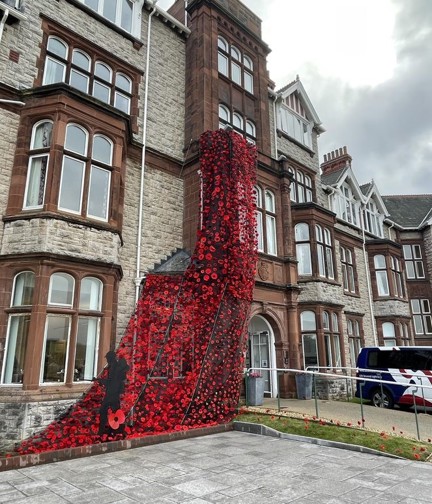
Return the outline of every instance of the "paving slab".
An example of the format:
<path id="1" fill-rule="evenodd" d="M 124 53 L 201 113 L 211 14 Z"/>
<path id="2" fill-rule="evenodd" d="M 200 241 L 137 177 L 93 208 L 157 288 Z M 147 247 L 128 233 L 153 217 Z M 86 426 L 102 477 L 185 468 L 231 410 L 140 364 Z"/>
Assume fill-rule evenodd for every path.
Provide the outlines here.
<path id="1" fill-rule="evenodd" d="M 0 501 L 19 504 L 110 503 L 115 504 L 142 503 L 163 504 L 176 503 L 199 504 L 268 504 L 294 503 L 299 504 L 341 504 L 389 502 L 405 504 L 425 504 L 431 502 L 432 488 L 432 463 L 393 459 L 380 455 L 362 453 L 303 442 L 232 431 L 196 438 L 179 440 L 157 446 L 142 447 L 120 452 L 20 469 L 2 473 Z"/>

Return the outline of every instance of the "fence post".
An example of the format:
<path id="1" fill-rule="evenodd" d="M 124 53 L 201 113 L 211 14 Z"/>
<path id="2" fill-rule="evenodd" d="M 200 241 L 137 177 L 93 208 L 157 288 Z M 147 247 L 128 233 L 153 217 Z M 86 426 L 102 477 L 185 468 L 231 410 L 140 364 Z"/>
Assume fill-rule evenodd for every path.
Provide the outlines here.
<path id="1" fill-rule="evenodd" d="M 359 383 L 360 397 L 361 418 L 362 429 L 363 427 L 364 429 L 364 420 L 363 401 L 363 387 L 365 383 L 363 382 L 364 383 Z"/>
<path id="2" fill-rule="evenodd" d="M 420 442 L 420 435 L 419 428 L 418 417 L 417 406 L 415 398 L 415 392 L 417 392 L 418 388 L 417 389 L 412 391 L 413 400 L 414 406 L 415 416 L 417 433 L 417 437 Z"/>

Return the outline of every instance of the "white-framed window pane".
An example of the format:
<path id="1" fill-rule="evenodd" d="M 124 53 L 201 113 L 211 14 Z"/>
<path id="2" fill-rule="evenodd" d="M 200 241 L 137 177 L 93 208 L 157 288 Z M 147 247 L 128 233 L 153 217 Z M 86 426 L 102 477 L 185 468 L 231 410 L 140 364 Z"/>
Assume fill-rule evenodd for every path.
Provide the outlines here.
<path id="1" fill-rule="evenodd" d="M 334 350 L 334 365 L 337 367 L 342 367 L 341 350 L 340 343 L 340 339 L 338 335 L 334 335 L 336 336 L 333 336 Z"/>
<path id="2" fill-rule="evenodd" d="M 296 251 L 298 263 L 298 275 L 312 275 L 312 267 L 311 254 L 310 245 L 307 243 L 300 243 L 296 245 Z"/>
<path id="3" fill-rule="evenodd" d="M 302 335 L 303 345 L 304 368 L 310 367 L 314 367 L 319 366 L 318 351 L 317 342 L 317 338 L 316 334 L 306 334 Z"/>
<path id="4" fill-rule="evenodd" d="M 36 125 L 35 125 L 32 137 L 31 145 L 31 149 L 40 149 L 50 147 L 52 138 L 52 133 L 53 125 L 51 121 L 45 121 Z"/>
<path id="5" fill-rule="evenodd" d="M 65 375 L 69 342 L 70 324 L 71 320 L 70 316 L 62 315 L 47 315 L 45 333 L 45 339 L 44 356 L 42 366 L 41 378 L 42 383 L 53 382 L 65 382 Z"/>
<path id="6" fill-rule="evenodd" d="M 327 273 L 328 278 L 334 279 L 334 271 L 333 260 L 332 249 L 328 247 L 326 247 L 325 253 L 326 257 Z"/>
<path id="7" fill-rule="evenodd" d="M 324 252 L 324 248 L 322 245 L 318 244 L 317 246 L 318 264 L 319 275 L 322 277 L 326 277 L 325 263 Z"/>
<path id="8" fill-rule="evenodd" d="M 93 86 L 93 96 L 98 99 L 104 102 L 110 104 L 111 89 L 107 86 L 97 81 L 94 81 Z"/>
<path id="9" fill-rule="evenodd" d="M 131 32 L 132 28 L 132 23 L 133 7 L 132 3 L 128 0 L 122 0 L 122 4 L 121 19 L 120 26 L 125 30 L 129 32 Z"/>
<path id="10" fill-rule="evenodd" d="M 93 159 L 110 166 L 112 162 L 112 144 L 107 138 L 100 135 L 95 135 L 93 142 L 92 160 Z"/>
<path id="11" fill-rule="evenodd" d="M 53 37 L 49 37 L 47 46 L 47 50 L 63 59 L 67 59 L 68 50 L 68 46 L 62 41 L 58 39 Z"/>
<path id="12" fill-rule="evenodd" d="M 329 334 L 325 334 L 324 337 L 325 348 L 326 354 L 327 366 L 332 367 L 334 366 L 333 360 L 333 356 L 331 343 L 331 339 Z"/>
<path id="13" fill-rule="evenodd" d="M 303 311 L 301 314 L 301 330 L 304 331 L 312 331 L 316 329 L 316 317 L 314 312 L 310 311 Z"/>
<path id="14" fill-rule="evenodd" d="M 101 311 L 102 301 L 103 284 L 99 279 L 91 277 L 85 277 L 81 282 L 80 295 L 79 308 L 82 310 L 86 310 Z"/>
<path id="15" fill-rule="evenodd" d="M 389 294 L 389 287 L 387 275 L 386 271 L 376 271 L 377 286 L 378 290 L 378 295 L 381 296 L 388 296 Z"/>
<path id="16" fill-rule="evenodd" d="M 415 333 L 418 334 L 424 334 L 423 321 L 423 319 L 421 315 L 414 315 L 413 318 Z"/>
<path id="17" fill-rule="evenodd" d="M 241 85 L 241 67 L 237 64 L 235 62 L 231 62 L 231 78 L 233 81 L 239 85 Z"/>
<path id="18" fill-rule="evenodd" d="M 241 54 L 239 50 L 233 46 L 231 48 L 231 54 L 232 58 L 236 59 L 237 61 L 241 61 Z"/>
<path id="19" fill-rule="evenodd" d="M 61 209 L 77 213 L 81 213 L 81 208 L 83 184 L 84 172 L 85 166 L 84 162 L 75 159 L 68 156 L 64 156 L 60 188 L 59 202 L 58 206 Z"/>
<path id="20" fill-rule="evenodd" d="M 120 73 L 117 73 L 115 83 L 116 87 L 128 93 L 131 93 L 132 84 L 130 79 L 124 75 Z"/>
<path id="21" fill-rule="evenodd" d="M 309 232 L 309 228 L 308 224 L 304 223 L 300 223 L 295 226 L 295 237 L 296 241 L 308 241 L 310 238 Z"/>
<path id="22" fill-rule="evenodd" d="M 45 66 L 43 81 L 43 85 L 47 85 L 59 82 L 64 82 L 65 80 L 66 65 L 63 63 L 53 59 L 47 55 Z"/>
<path id="23" fill-rule="evenodd" d="M 87 215 L 93 217 L 107 221 L 108 217 L 109 198 L 110 184 L 110 172 L 95 166 L 91 167 Z"/>
<path id="24" fill-rule="evenodd" d="M 130 98 L 116 91 L 115 93 L 115 97 L 114 106 L 127 114 L 131 113 L 130 112 Z"/>
<path id="25" fill-rule="evenodd" d="M 385 256 L 381 255 L 376 255 L 375 257 L 374 255 L 374 260 L 375 268 L 380 269 L 385 269 L 386 267 Z"/>
<path id="26" fill-rule="evenodd" d="M 51 276 L 50 281 L 49 294 L 48 305 L 55 305 L 71 307 L 73 303 L 74 289 L 74 279 L 72 276 L 65 273 L 56 273 Z"/>
<path id="27" fill-rule="evenodd" d="M 234 113 L 233 116 L 233 126 L 238 129 L 243 130 L 243 119 L 238 113 Z"/>
<path id="28" fill-rule="evenodd" d="M 265 192 L 265 206 L 266 210 L 272 213 L 275 213 L 275 197 L 273 193 L 271 191 L 267 190 Z"/>
<path id="29" fill-rule="evenodd" d="M 96 373 L 97 351 L 98 347 L 100 320 L 99 318 L 78 317 L 77 337 L 74 368 L 74 381 L 91 381 Z"/>
<path id="30" fill-rule="evenodd" d="M 66 132 L 65 149 L 72 151 L 79 154 L 83 155 L 83 156 L 87 154 L 87 141 L 88 137 L 87 133 L 84 129 L 73 124 L 68 124 Z"/>
<path id="31" fill-rule="evenodd" d="M 415 263 L 416 273 L 418 278 L 425 278 L 423 263 L 422 261 L 416 261 Z"/>
<path id="32" fill-rule="evenodd" d="M 266 215 L 266 222 L 267 244 L 267 253 L 273 255 L 277 255 L 276 236 L 276 220 L 274 216 Z"/>
<path id="33" fill-rule="evenodd" d="M 30 322 L 30 315 L 14 315 L 10 316 L 9 321 L 8 333 L 6 347 L 5 357 L 4 361 L 2 383 L 5 384 L 13 384 L 22 383 L 23 379 L 23 373 L 26 349 Z"/>
<path id="34" fill-rule="evenodd" d="M 43 207 L 46 184 L 46 180 L 49 157 L 48 155 L 43 155 L 41 156 L 34 156 L 30 158 L 24 200 L 24 208 L 38 208 Z"/>
<path id="35" fill-rule="evenodd" d="M 413 314 L 417 314 L 421 313 L 420 306 L 420 300 L 418 299 L 412 299 L 411 302 L 411 307 Z"/>
<path id="36" fill-rule="evenodd" d="M 245 67 L 250 70 L 253 70 L 253 64 L 252 59 L 245 55 L 244 56 L 243 62 Z"/>
<path id="37" fill-rule="evenodd" d="M 244 72 L 244 87 L 246 90 L 252 94 L 253 94 L 253 76 L 247 72 Z"/>
<path id="38" fill-rule="evenodd" d="M 264 249 L 263 228 L 263 217 L 261 212 L 256 212 L 256 216 L 257 234 L 257 242 L 258 240 L 257 246 L 259 251 L 263 251 Z"/>
<path id="39" fill-rule="evenodd" d="M 94 71 L 95 76 L 107 82 L 111 83 L 112 81 L 112 71 L 110 67 L 104 63 L 100 62 L 96 62 L 95 67 L 95 73 Z"/>
<path id="40" fill-rule="evenodd" d="M 15 278 L 13 293 L 12 302 L 11 306 L 31 306 L 33 303 L 33 299 L 35 276 L 33 272 L 26 271 L 18 274 Z"/>
<path id="41" fill-rule="evenodd" d="M 74 50 L 73 53 L 72 59 L 72 63 L 77 66 L 88 72 L 90 69 L 90 59 L 86 54 L 81 51 L 78 50 Z"/>
<path id="42" fill-rule="evenodd" d="M 254 123 L 252 123 L 252 121 L 247 120 L 246 123 L 246 133 L 251 136 L 254 137 L 256 137 L 256 128 Z"/>
<path id="43" fill-rule="evenodd" d="M 228 44 L 225 39 L 219 36 L 218 39 L 218 47 L 226 52 L 228 52 Z"/>
<path id="44" fill-rule="evenodd" d="M 72 68 L 70 75 L 70 82 L 69 82 L 71 86 L 85 93 L 88 93 L 89 83 L 89 76 L 88 76 L 77 71 L 73 69 Z"/>
<path id="45" fill-rule="evenodd" d="M 222 74 L 226 76 L 228 76 L 228 66 L 229 62 L 228 57 L 223 54 L 219 52 L 218 55 L 218 71 Z"/>
<path id="46" fill-rule="evenodd" d="M 84 4 L 96 11 L 98 10 L 98 6 L 99 0 L 84 0 Z"/>
<path id="47" fill-rule="evenodd" d="M 116 20 L 116 13 L 117 1 L 119 0 L 111 0 L 109 1 L 105 0 L 103 3 L 103 16 L 114 23 Z"/>

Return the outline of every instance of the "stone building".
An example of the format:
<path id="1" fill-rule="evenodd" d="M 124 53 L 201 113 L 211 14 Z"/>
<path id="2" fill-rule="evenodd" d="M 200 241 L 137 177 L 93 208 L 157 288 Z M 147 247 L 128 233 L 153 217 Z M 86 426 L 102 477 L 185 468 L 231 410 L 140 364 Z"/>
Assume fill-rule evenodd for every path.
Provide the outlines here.
<path id="1" fill-rule="evenodd" d="M 256 197 L 259 257 L 255 293 L 250 317 L 247 365 L 264 368 L 267 395 L 295 396 L 295 386 L 287 374 L 278 381 L 276 368 L 320 367 L 334 369 L 353 366 L 361 345 L 427 344 L 432 335 L 430 272 L 432 268 L 431 218 L 432 196 L 382 196 L 373 181 L 359 185 L 346 147 L 326 155 L 320 167 L 317 139 L 325 130 L 299 78 L 278 89 L 268 75 L 266 60 L 270 50 L 261 37 L 261 20 L 238 0 L 176 0 L 167 13 L 150 0 L 0 0 L 0 138 L 3 154 L 0 164 L 0 368 L 0 432 L 4 439 L 20 439 L 47 422 L 82 394 L 105 363 L 104 356 L 120 339 L 135 305 L 141 280 L 156 264 L 165 263 L 180 249 L 182 260 L 193 246 L 199 219 L 200 192 L 198 138 L 205 131 L 230 127 L 256 144 L 258 153 Z"/>

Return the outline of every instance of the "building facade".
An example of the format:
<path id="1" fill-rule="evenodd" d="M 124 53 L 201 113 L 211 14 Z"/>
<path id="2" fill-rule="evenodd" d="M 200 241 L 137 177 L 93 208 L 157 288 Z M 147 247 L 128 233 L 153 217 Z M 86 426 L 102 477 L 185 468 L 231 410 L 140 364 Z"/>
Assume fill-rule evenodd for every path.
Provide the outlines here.
<path id="1" fill-rule="evenodd" d="M 264 371 L 267 395 L 295 396 L 295 386 L 287 374 L 278 381 L 276 368 L 300 369 L 309 366 L 333 369 L 354 367 L 359 348 L 366 345 L 427 345 L 432 337 L 430 272 L 432 268 L 431 196 L 382 196 L 373 181 L 359 185 L 346 147 L 325 155 L 320 167 L 317 140 L 325 130 L 299 78 L 278 90 L 269 77 L 266 61 L 270 50 L 261 37 L 261 20 L 238 0 L 177 0 L 166 13 L 151 0 L 20 0 L 0 1 L 0 140 L 4 151 L 0 166 L 0 367 L 0 435 L 6 440 L 20 439 L 51 420 L 88 388 L 89 383 L 105 364 L 104 355 L 119 342 L 138 298 L 140 282 L 148 271 L 180 250 L 183 255 L 192 249 L 199 223 L 200 190 L 198 140 L 205 130 L 231 128 L 258 146 L 256 209 L 259 257 L 249 328 L 248 367 L 269 368 Z"/>

